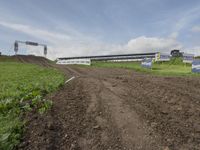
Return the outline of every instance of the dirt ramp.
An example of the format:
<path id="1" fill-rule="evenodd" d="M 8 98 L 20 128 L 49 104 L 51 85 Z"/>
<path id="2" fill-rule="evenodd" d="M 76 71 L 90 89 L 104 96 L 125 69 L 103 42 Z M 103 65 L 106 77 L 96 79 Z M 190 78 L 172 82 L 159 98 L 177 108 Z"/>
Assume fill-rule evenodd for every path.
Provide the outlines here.
<path id="1" fill-rule="evenodd" d="M 1 62 L 3 61 L 12 62 L 16 62 L 29 63 L 38 65 L 46 67 L 51 67 L 53 65 L 53 61 L 50 60 L 44 57 L 31 55 L 17 55 L 13 56 L 0 56 L 0 60 Z"/>
<path id="2" fill-rule="evenodd" d="M 53 62 L 50 60 L 44 57 L 31 55 L 26 55 L 28 56 L 24 55 L 16 55 L 18 56 L 13 56 L 14 58 L 20 62 L 25 63 L 30 63 L 39 65 L 47 67 L 52 66 Z"/>

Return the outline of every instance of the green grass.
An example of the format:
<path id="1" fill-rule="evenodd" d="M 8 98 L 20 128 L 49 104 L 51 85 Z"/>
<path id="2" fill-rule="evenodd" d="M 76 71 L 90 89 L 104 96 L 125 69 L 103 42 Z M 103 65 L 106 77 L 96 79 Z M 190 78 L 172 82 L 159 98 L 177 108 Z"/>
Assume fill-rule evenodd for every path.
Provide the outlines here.
<path id="1" fill-rule="evenodd" d="M 152 74 L 156 75 L 167 76 L 200 76 L 200 74 L 196 74 L 191 72 L 191 64 L 186 64 L 181 62 L 183 61 L 179 59 L 173 59 L 169 62 L 163 62 L 153 63 L 153 65 L 152 69 L 148 69 L 141 67 L 141 62 L 94 62 L 93 61 L 92 66 L 97 67 L 102 67 L 117 68 L 121 68 L 132 69 L 136 71 Z"/>
<path id="2" fill-rule="evenodd" d="M 198 57 L 195 57 L 195 59 L 200 59 L 200 56 L 196 56 Z"/>
<path id="3" fill-rule="evenodd" d="M 19 142 L 21 135 L 23 131 L 24 122 L 22 119 L 22 114 L 28 111 L 36 111 L 42 114 L 51 104 L 51 101 L 43 99 L 46 94 L 55 90 L 64 83 L 64 75 L 56 70 L 54 69 L 48 69 L 40 67 L 35 65 L 18 63 L 16 62 L 0 62 L 0 150 L 9 150 L 14 148 Z"/>

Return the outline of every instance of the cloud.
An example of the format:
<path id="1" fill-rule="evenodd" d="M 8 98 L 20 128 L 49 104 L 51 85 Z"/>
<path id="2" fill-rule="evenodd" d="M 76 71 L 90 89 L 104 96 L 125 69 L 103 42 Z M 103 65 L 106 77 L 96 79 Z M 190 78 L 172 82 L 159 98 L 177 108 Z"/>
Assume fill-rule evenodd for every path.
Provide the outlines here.
<path id="1" fill-rule="evenodd" d="M 196 47 L 185 48 L 182 50 L 186 53 L 194 54 L 196 56 L 200 56 L 200 46 L 194 46 Z"/>
<path id="2" fill-rule="evenodd" d="M 73 29 L 62 30 L 64 31 L 62 33 L 48 30 L 45 30 L 31 26 L 22 24 L 13 23 L 4 21 L 0 21 L 0 26 L 2 26 L 6 28 L 11 29 L 18 32 L 23 33 L 30 36 L 35 38 L 39 41 L 41 40 L 47 42 L 48 46 L 48 56 L 50 59 L 54 59 L 57 57 L 71 56 L 80 54 L 81 55 L 90 51 L 88 47 L 92 47 L 89 41 L 95 43 L 95 42 L 92 38 L 85 36 L 78 32 Z M 32 54 L 39 55 L 41 55 L 41 48 L 39 47 L 28 47 L 28 52 Z M 38 49 L 38 50 L 35 49 L 39 48 Z"/>
<path id="3" fill-rule="evenodd" d="M 164 38 L 154 37 L 150 37 L 143 36 L 136 38 L 129 41 L 127 45 L 129 51 L 132 51 L 132 53 L 141 52 L 157 52 L 159 51 L 164 52 L 168 52 L 173 49 L 181 49 L 182 47 L 182 45 L 173 37 Z"/>
<path id="4" fill-rule="evenodd" d="M 127 45 L 123 46 L 126 48 L 126 52 L 131 53 L 155 52 L 160 52 L 167 53 L 169 54 L 171 50 L 176 49 L 178 49 L 186 53 L 195 54 L 195 56 L 200 56 L 200 46 L 188 47 L 184 47 L 182 43 L 178 42 L 174 35 L 176 34 L 172 33 L 169 37 L 165 38 L 153 37 L 149 37 L 143 36 L 130 40 Z"/>
<path id="5" fill-rule="evenodd" d="M 94 55 L 98 55 L 117 54 L 122 54 L 137 53 L 156 52 L 171 53 L 169 52 L 173 49 L 181 49 L 183 46 L 173 37 L 162 38 L 156 37 L 150 37 L 142 36 L 130 40 L 126 43 L 124 44 L 110 44 L 99 42 L 94 42 L 96 43 L 89 42 L 85 45 L 76 44 L 66 45 L 63 47 L 57 48 L 58 50 L 56 55 L 57 57 L 70 56 L 77 56 Z M 65 43 L 61 44 L 63 46 L 64 44 Z"/>
<path id="6" fill-rule="evenodd" d="M 183 47 L 177 40 L 178 33 L 175 32 L 165 38 L 155 37 L 151 37 L 141 36 L 136 38 L 130 39 L 127 43 L 121 44 L 114 44 L 98 41 L 94 38 L 82 34 L 77 31 L 71 30 L 69 29 L 67 33 L 63 31 L 63 33 L 45 30 L 26 25 L 4 22 L 0 21 L 0 25 L 13 30 L 26 34 L 41 40 L 41 39 L 48 42 L 48 58 L 53 59 L 60 57 L 80 56 L 93 55 L 119 54 L 136 53 L 155 52 L 160 51 L 169 53 L 173 49 L 179 49 Z M 29 47 L 27 51 L 31 54 L 39 55 L 43 55 L 43 49 L 39 47 Z"/>
<path id="7" fill-rule="evenodd" d="M 194 32 L 200 32 L 200 26 L 196 26 L 192 27 L 191 31 Z"/>
<path id="8" fill-rule="evenodd" d="M 24 33 L 36 38 L 46 40 L 50 42 L 54 42 L 55 38 L 57 40 L 66 40 L 70 39 L 70 36 L 67 36 L 67 35 L 55 32 L 52 32 L 47 30 L 43 30 L 36 28 L 35 28 L 31 26 L 20 24 L 12 23 L 1 21 L 0 20 L 0 25 L 4 27 L 9 28 L 16 31 Z"/>
<path id="9" fill-rule="evenodd" d="M 183 29 L 188 28 L 188 26 L 192 24 L 194 21 L 199 19 L 200 11 L 200 7 L 198 4 L 197 6 L 191 9 L 186 10 L 183 12 L 181 12 L 181 16 L 175 21 L 174 31 L 178 32 Z"/>
<path id="10" fill-rule="evenodd" d="M 175 32 L 171 33 L 169 37 L 173 39 L 176 39 L 179 35 L 179 33 L 178 32 Z"/>

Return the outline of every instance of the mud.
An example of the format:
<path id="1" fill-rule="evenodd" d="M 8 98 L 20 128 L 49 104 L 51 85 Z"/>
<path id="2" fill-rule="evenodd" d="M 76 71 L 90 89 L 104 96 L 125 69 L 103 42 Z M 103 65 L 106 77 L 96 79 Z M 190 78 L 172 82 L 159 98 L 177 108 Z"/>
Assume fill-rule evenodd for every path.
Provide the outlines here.
<path id="1" fill-rule="evenodd" d="M 107 149 L 114 150 L 176 150 L 196 150 L 200 149 L 200 78 L 184 77 L 162 77 L 147 75 L 124 69 L 115 69 L 95 68 L 72 66 L 58 66 L 68 77 L 75 76 L 76 78 L 68 83 L 60 90 L 48 96 L 54 103 L 53 108 L 43 116 L 32 114 L 27 114 L 27 126 L 21 143 L 18 149 L 34 150 L 38 149 L 67 150 L 103 150 Z"/>

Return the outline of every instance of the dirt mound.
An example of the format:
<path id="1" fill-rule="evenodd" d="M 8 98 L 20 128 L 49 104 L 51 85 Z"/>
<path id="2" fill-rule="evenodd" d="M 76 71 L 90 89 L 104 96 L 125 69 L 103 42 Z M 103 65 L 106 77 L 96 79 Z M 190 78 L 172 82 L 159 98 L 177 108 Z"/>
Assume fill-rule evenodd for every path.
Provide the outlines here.
<path id="1" fill-rule="evenodd" d="M 16 56 L 11 56 L 13 57 L 20 62 L 25 63 L 30 63 L 39 65 L 47 67 L 51 66 L 53 63 L 53 62 L 48 59 L 44 57 L 31 55 L 26 55 L 28 56 L 24 55 L 18 55 Z"/>
<path id="2" fill-rule="evenodd" d="M 53 62 L 50 60 L 46 58 L 40 56 L 28 55 L 16 55 L 12 56 L 0 56 L 0 62 L 5 61 L 10 62 L 14 62 L 29 63 L 34 64 L 46 67 L 48 67 L 52 66 Z"/>

